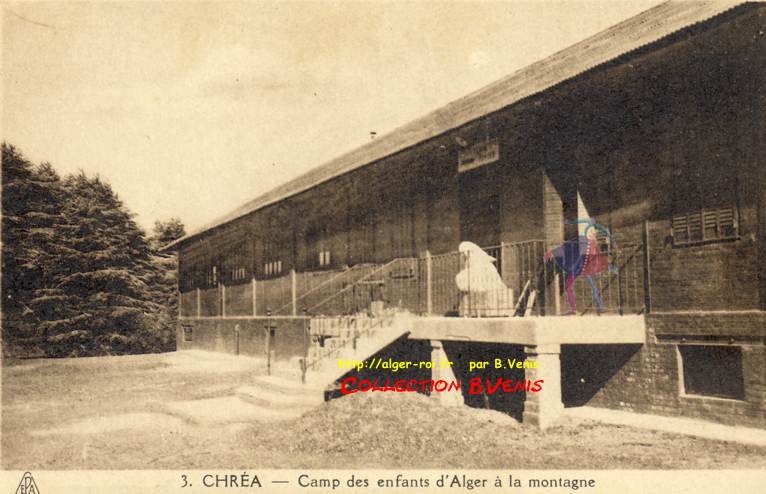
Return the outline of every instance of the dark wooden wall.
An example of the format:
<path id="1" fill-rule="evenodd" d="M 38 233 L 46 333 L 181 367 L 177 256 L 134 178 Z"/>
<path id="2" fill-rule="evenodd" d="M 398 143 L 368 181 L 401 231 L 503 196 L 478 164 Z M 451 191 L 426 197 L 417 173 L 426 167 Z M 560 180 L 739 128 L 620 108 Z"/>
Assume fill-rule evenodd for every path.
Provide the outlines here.
<path id="1" fill-rule="evenodd" d="M 544 238 L 552 245 L 576 233 L 576 227 L 564 225 L 564 219 L 576 219 L 578 191 L 590 214 L 612 230 L 619 242 L 640 243 L 644 223 L 648 221 L 652 279 L 651 294 L 656 310 L 766 308 L 765 244 L 764 127 L 764 9 L 760 7 L 688 37 L 681 32 L 675 38 L 608 64 L 460 129 L 364 167 L 223 226 L 181 250 L 181 269 L 220 253 L 237 238 L 246 239 L 256 276 L 263 277 L 263 263 L 279 256 L 284 270 L 315 268 L 316 242 L 332 252 L 332 267 L 418 256 L 427 250 L 434 254 L 454 251 L 463 238 L 485 245 Z M 738 240 L 678 247 L 669 239 L 672 216 L 686 201 L 674 184 L 689 183 L 697 193 L 688 193 L 688 209 L 725 202 L 730 188 L 740 219 Z M 500 161 L 462 174 L 457 173 L 458 141 L 477 142 L 489 138 L 500 140 Z"/>

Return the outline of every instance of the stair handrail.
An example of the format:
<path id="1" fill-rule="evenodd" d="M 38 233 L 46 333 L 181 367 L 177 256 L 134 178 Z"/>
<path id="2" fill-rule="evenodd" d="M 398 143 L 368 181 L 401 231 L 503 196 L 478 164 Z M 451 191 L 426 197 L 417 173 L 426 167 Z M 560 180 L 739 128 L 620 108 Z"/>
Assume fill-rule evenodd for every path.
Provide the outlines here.
<path id="1" fill-rule="evenodd" d="M 341 271 L 334 276 L 324 281 L 316 286 L 305 292 L 295 299 L 296 303 L 315 291 L 337 280 L 337 279 L 349 274 L 356 269 L 365 268 L 376 265 L 373 263 L 360 263 Z M 274 313 L 279 313 L 293 304 L 292 300 L 277 309 Z"/>
<path id="2" fill-rule="evenodd" d="M 368 274 L 350 284 L 339 291 L 333 294 L 306 310 L 307 312 L 313 310 L 338 296 L 351 290 L 361 282 L 368 279 L 386 269 L 395 263 L 402 261 L 408 261 L 417 260 L 417 258 L 396 258 L 374 270 Z"/>
<path id="3" fill-rule="evenodd" d="M 341 344 L 319 357 L 311 360 L 306 363 L 306 369 L 313 368 L 318 363 L 340 352 L 340 350 L 347 348 L 349 342 L 355 342 L 360 337 L 372 334 L 374 329 L 378 326 L 382 327 L 383 323 L 393 320 L 396 316 L 396 312 L 385 314 L 376 321 L 371 324 L 364 330 L 358 333 L 356 331 L 352 337 L 341 342 Z M 356 323 L 356 317 L 352 320 Z"/>

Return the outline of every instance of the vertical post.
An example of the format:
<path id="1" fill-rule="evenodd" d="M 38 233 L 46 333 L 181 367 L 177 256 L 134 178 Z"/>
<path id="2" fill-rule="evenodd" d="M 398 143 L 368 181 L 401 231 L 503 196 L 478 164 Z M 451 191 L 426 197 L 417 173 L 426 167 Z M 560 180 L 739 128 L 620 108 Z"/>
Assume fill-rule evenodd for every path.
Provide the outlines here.
<path id="1" fill-rule="evenodd" d="M 544 255 L 539 255 L 539 249 L 537 240 L 533 242 L 534 250 L 534 256 L 535 262 L 534 267 L 534 271 L 535 282 L 537 286 L 538 297 L 537 300 L 537 313 L 540 317 L 545 315 L 545 305 L 547 301 L 546 285 L 547 281 L 547 266 L 543 261 Z"/>
<path id="2" fill-rule="evenodd" d="M 556 315 L 561 315 L 561 308 L 560 285 L 561 287 L 560 280 L 560 275 L 558 271 L 554 268 L 553 284 L 554 290 L 553 289 L 555 311 Z"/>
<path id="3" fill-rule="evenodd" d="M 650 262 L 651 261 L 650 254 L 650 228 L 649 221 L 645 219 L 642 237 L 643 242 L 643 266 L 644 288 L 644 301 L 645 313 L 651 312 L 651 285 Z"/>
<path id="4" fill-rule="evenodd" d="M 619 315 L 623 315 L 624 312 L 623 307 L 624 302 L 623 283 L 623 267 L 627 267 L 627 265 L 621 267 L 618 263 L 617 270 L 618 294 L 618 309 Z M 624 257 L 622 255 L 618 255 L 618 259 L 621 261 Z"/>
<path id="5" fill-rule="evenodd" d="M 291 280 L 291 296 L 292 314 L 293 318 L 297 316 L 297 276 L 294 268 L 290 270 Z"/>
<path id="6" fill-rule="evenodd" d="M 532 312 L 537 294 L 537 290 L 530 288 L 529 295 L 528 293 L 526 307 L 524 311 L 524 317 L 529 317 L 532 313 Z"/>
<path id="7" fill-rule="evenodd" d="M 258 303 L 257 305 L 258 300 L 256 297 L 255 275 L 254 277 L 253 275 L 253 280 L 252 284 L 253 288 L 253 317 L 257 316 L 258 314 Z"/>
<path id="8" fill-rule="evenodd" d="M 444 350 L 442 341 L 438 340 L 430 340 L 432 349 L 431 356 L 431 365 L 432 380 L 435 384 L 438 381 L 445 381 L 448 385 L 457 382 L 455 375 L 452 368 L 452 364 L 448 359 L 446 352 Z M 460 388 L 456 390 L 434 392 L 429 396 L 433 399 L 437 399 L 440 405 L 451 407 L 464 405 L 464 399 Z"/>
<path id="9" fill-rule="evenodd" d="M 271 311 L 268 307 L 266 311 L 267 319 L 266 324 L 264 328 L 265 338 L 265 351 L 267 359 L 267 375 L 271 375 L 271 363 L 273 340 L 272 342 L 273 330 L 273 326 L 271 318 Z"/>
<path id="10" fill-rule="evenodd" d="M 235 324 L 234 328 L 235 336 L 235 346 L 236 350 L 235 351 L 237 356 L 240 355 L 240 331 L 241 329 L 239 324 Z"/>
<path id="11" fill-rule="evenodd" d="M 220 283 L 221 288 L 220 293 L 220 298 L 221 306 L 220 311 L 221 317 L 226 317 L 226 296 L 225 285 L 222 280 Z"/>
<path id="12" fill-rule="evenodd" d="M 467 251 L 464 255 L 466 269 L 467 279 L 467 284 L 468 290 L 466 294 L 467 302 L 467 310 L 465 316 L 468 317 L 472 317 L 472 305 L 471 288 L 470 257 L 470 251 Z"/>
<path id="13" fill-rule="evenodd" d="M 501 280 L 505 286 L 501 291 L 500 295 L 495 297 L 495 315 L 500 316 L 508 316 L 508 307 L 513 299 L 513 291 L 512 287 L 508 287 L 505 262 L 506 257 L 506 244 L 502 242 L 501 243 L 498 249 L 498 260 L 497 269 Z"/>
<path id="14" fill-rule="evenodd" d="M 312 340 L 311 335 L 311 321 L 307 316 L 307 310 L 304 306 L 302 310 L 303 319 L 302 323 L 304 340 L 304 349 L 302 357 L 299 360 L 301 375 L 301 383 L 306 384 L 306 375 L 308 368 L 308 362 Z"/>
<path id="15" fill-rule="evenodd" d="M 184 313 L 183 312 L 183 295 L 181 291 L 177 289 L 178 300 L 178 304 L 177 302 L 178 308 L 178 317 L 183 317 Z"/>
<path id="16" fill-rule="evenodd" d="M 433 297 L 432 274 L 432 258 L 429 250 L 425 250 L 425 255 L 426 279 L 426 315 L 430 317 L 433 313 Z"/>
<path id="17" fill-rule="evenodd" d="M 355 317 L 353 320 L 352 339 L 352 350 L 356 351 L 357 347 L 358 337 L 358 330 L 357 326 L 358 322 L 358 318 Z"/>
<path id="18" fill-rule="evenodd" d="M 196 317 L 199 318 L 201 317 L 201 290 L 198 286 L 198 288 L 196 288 Z"/>
<path id="19" fill-rule="evenodd" d="M 542 273 L 540 273 L 537 267 L 542 259 L 542 257 L 538 255 L 538 242 L 531 242 L 532 254 L 532 260 L 530 266 L 531 272 L 531 276 L 534 281 L 536 294 L 538 298 L 536 308 L 537 316 L 544 316 L 544 305 L 545 301 L 544 297 L 545 293 L 545 264 L 542 265 Z M 540 275 L 543 274 L 543 282 L 540 284 Z"/>

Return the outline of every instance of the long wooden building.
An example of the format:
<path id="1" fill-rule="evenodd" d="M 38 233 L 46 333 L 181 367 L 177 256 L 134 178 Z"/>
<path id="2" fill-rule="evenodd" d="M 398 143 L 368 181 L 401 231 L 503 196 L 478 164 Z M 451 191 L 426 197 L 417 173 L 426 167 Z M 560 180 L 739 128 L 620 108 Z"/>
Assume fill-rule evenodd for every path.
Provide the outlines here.
<path id="1" fill-rule="evenodd" d="M 697 417 L 731 424 L 766 427 L 766 53 L 766 7 L 762 3 L 666 2 L 491 84 L 282 185 L 167 247 L 178 251 L 180 316 L 178 347 L 261 354 L 268 343 L 277 359 L 305 358 L 312 318 L 360 313 L 373 307 L 396 308 L 417 315 L 403 352 L 440 340 L 449 356 L 506 353 L 514 348 L 531 356 L 554 355 L 551 366 L 561 362 L 560 397 L 552 407 L 596 406 L 659 414 Z M 546 251 L 583 232 L 577 221 L 592 218 L 612 233 L 600 246 L 616 266 L 596 276 L 604 307 L 599 318 L 587 283 L 575 282 L 579 315 L 567 317 L 563 274 L 544 259 Z M 496 259 L 496 270 L 507 288 L 500 296 L 469 299 L 454 281 L 466 264 L 457 247 L 465 240 L 481 246 Z"/>

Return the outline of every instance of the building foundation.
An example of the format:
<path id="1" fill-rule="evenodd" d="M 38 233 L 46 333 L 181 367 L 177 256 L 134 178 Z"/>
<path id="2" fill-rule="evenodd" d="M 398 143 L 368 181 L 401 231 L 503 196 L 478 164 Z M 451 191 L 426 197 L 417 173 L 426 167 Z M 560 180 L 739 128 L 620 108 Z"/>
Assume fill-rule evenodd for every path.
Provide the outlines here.
<path id="1" fill-rule="evenodd" d="M 430 340 L 432 350 L 431 353 L 431 366 L 432 380 L 435 382 L 439 380 L 445 381 L 449 384 L 457 381 L 456 377 L 443 346 L 442 340 Z M 436 391 L 431 392 L 430 398 L 436 400 L 443 406 L 455 407 L 464 405 L 464 400 L 461 389 L 451 390 L 438 392 Z"/>
<path id="2" fill-rule="evenodd" d="M 535 381 L 541 381 L 539 392 L 527 391 L 522 418 L 524 423 L 543 429 L 555 424 L 563 416 L 564 406 L 562 401 L 560 356 L 561 348 L 560 344 L 542 344 L 544 345 L 524 346 L 526 359 L 537 361 L 538 365 L 534 368 L 525 369 L 526 379 L 532 382 L 533 388 Z"/>

